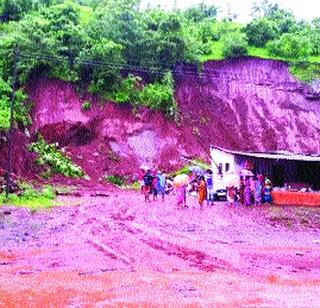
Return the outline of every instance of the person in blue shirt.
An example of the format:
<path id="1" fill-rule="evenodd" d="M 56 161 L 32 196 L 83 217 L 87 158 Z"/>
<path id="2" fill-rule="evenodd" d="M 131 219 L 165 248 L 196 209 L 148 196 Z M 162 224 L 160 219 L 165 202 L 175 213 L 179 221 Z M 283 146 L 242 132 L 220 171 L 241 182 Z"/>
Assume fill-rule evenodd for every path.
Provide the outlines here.
<path id="1" fill-rule="evenodd" d="M 164 174 L 160 171 L 158 171 L 157 174 L 157 190 L 158 194 L 162 196 L 162 202 L 164 202 L 165 196 L 166 185 L 166 181 L 165 174 Z"/>
<path id="2" fill-rule="evenodd" d="M 208 171 L 205 178 L 206 182 L 206 188 L 207 190 L 206 194 L 207 198 L 207 204 L 211 203 L 212 206 L 214 203 L 214 197 L 213 180 L 213 175 L 211 170 L 208 170 Z"/>

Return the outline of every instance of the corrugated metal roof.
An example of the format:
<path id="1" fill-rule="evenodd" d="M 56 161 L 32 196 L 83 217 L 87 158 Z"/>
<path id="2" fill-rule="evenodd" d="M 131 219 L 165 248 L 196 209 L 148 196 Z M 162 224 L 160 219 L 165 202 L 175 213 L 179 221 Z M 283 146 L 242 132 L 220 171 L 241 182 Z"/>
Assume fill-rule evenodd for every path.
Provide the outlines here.
<path id="1" fill-rule="evenodd" d="M 221 151 L 235 155 L 239 155 L 242 156 L 259 158 L 274 159 L 288 160 L 303 161 L 316 162 L 320 162 L 320 155 L 314 155 L 298 154 L 285 151 L 269 152 L 264 153 L 260 152 L 250 152 L 238 151 L 230 150 L 215 146 L 211 145 L 211 148 L 217 149 Z"/>

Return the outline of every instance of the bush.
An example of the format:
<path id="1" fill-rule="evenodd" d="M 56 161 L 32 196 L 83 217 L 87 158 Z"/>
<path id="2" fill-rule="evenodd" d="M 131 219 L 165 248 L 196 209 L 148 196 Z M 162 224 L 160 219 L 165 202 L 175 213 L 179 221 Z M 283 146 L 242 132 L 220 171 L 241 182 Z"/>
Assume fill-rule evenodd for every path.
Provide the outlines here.
<path id="1" fill-rule="evenodd" d="M 248 50 L 248 44 L 246 35 L 244 33 L 234 32 L 235 33 L 230 33 L 221 38 L 223 46 L 222 48 L 222 52 L 225 57 L 237 57 L 242 56 L 247 54 Z"/>
<path id="2" fill-rule="evenodd" d="M 120 187 L 124 185 L 125 184 L 125 180 L 124 177 L 123 177 L 116 175 L 110 175 L 112 176 L 107 176 L 106 178 L 107 182 L 108 182 Z"/>
<path id="3" fill-rule="evenodd" d="M 242 26 L 239 24 L 233 22 L 225 21 L 217 21 L 213 24 L 212 29 L 212 38 L 214 41 L 218 41 L 224 36 L 232 32 L 239 32 L 242 30 Z"/>
<path id="4" fill-rule="evenodd" d="M 37 164 L 43 165 L 49 168 L 49 174 L 55 173 L 59 173 L 65 176 L 70 177 L 80 177 L 84 176 L 82 169 L 71 162 L 70 158 L 66 157 L 59 151 L 58 151 L 54 145 L 50 145 L 46 143 L 42 136 L 39 136 L 38 141 L 29 145 L 29 150 L 38 154 Z"/>
<path id="5" fill-rule="evenodd" d="M 277 40 L 272 41 L 267 44 L 268 53 L 278 56 L 286 58 L 298 59 L 302 59 L 306 58 L 311 54 L 312 48 L 311 43 L 309 39 L 300 35 L 291 33 L 284 34 Z"/>
<path id="6" fill-rule="evenodd" d="M 91 103 L 89 101 L 85 101 L 82 105 L 82 110 L 87 111 L 90 109 L 91 109 Z"/>
<path id="7" fill-rule="evenodd" d="M 174 88 L 172 74 L 170 73 L 166 73 L 161 82 L 146 85 L 143 90 L 139 94 L 139 101 L 140 103 L 149 107 L 153 109 L 158 109 L 164 111 L 167 116 L 173 117 L 177 108 L 176 103 L 174 97 Z"/>
<path id="8" fill-rule="evenodd" d="M 154 83 L 150 83 L 143 87 L 141 78 L 136 76 L 130 75 L 120 83 L 120 85 L 114 87 L 111 94 L 109 95 L 109 99 L 120 103 L 128 102 L 135 106 L 143 105 L 149 107 L 149 108 L 163 111 L 166 115 L 170 117 L 174 116 L 175 112 L 177 108 L 176 103 L 174 97 L 174 84 L 171 72 L 166 72 L 163 77 L 162 80 Z"/>

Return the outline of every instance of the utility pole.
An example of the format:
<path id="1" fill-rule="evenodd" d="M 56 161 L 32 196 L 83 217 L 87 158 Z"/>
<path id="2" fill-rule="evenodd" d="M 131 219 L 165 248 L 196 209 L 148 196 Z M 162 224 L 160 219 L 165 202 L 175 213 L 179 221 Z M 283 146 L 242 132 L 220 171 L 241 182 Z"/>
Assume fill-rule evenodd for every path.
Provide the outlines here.
<path id="1" fill-rule="evenodd" d="M 12 140 L 14 120 L 13 115 L 14 117 L 14 104 L 16 91 L 17 71 L 17 67 L 18 55 L 19 53 L 17 48 L 15 47 L 13 50 L 13 70 L 12 89 L 10 105 L 10 124 L 8 136 L 8 161 L 7 170 L 6 193 L 6 197 L 7 199 L 10 191 L 10 177 L 12 172 L 13 150 L 13 140 Z"/>

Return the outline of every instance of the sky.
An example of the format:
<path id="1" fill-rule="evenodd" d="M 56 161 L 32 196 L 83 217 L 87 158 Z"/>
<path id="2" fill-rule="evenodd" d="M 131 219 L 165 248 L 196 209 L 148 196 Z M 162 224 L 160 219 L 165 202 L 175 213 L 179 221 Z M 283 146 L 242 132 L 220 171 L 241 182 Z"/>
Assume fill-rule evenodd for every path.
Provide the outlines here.
<path id="1" fill-rule="evenodd" d="M 290 9 L 298 19 L 304 19 L 311 20 L 316 17 L 320 17 L 320 0 L 273 0 L 272 3 L 278 3 L 280 7 L 286 9 Z M 217 6 L 221 8 L 222 12 L 227 12 L 228 4 L 229 4 L 232 13 L 236 13 L 239 14 L 237 21 L 245 23 L 250 21 L 250 16 L 251 6 L 254 1 L 252 0 L 204 0 L 205 3 Z M 202 2 L 202 0 L 141 0 L 142 7 L 146 7 L 150 3 L 151 7 L 159 5 L 164 8 L 169 9 L 173 7 L 174 3 L 176 3 L 177 8 L 183 8 L 191 6 L 198 3 Z"/>

